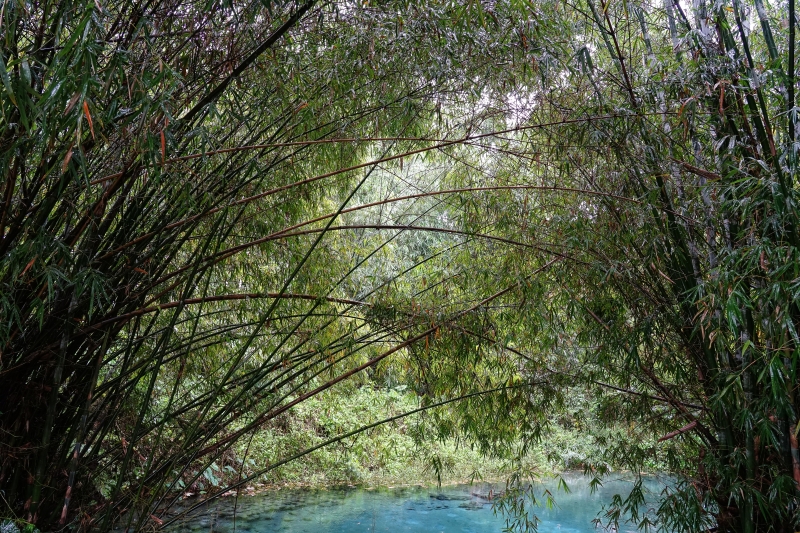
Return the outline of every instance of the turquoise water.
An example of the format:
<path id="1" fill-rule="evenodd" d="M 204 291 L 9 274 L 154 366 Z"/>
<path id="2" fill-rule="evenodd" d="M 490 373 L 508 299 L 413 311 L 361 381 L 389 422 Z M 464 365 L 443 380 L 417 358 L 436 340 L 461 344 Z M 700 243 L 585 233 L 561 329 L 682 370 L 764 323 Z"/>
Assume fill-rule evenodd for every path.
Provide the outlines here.
<path id="1" fill-rule="evenodd" d="M 500 533 L 506 525 L 506 518 L 493 510 L 489 492 L 494 495 L 501 486 L 474 484 L 433 489 L 417 487 L 375 490 L 356 489 L 307 491 L 289 490 L 239 498 L 235 513 L 235 531 L 245 533 Z M 571 493 L 559 492 L 554 482 L 536 486 L 537 498 L 545 488 L 551 491 L 556 501 L 556 508 L 537 507 L 534 512 L 540 519 L 538 530 L 542 532 L 577 533 L 598 531 L 591 521 L 597 517 L 603 505 L 609 504 L 614 494 L 626 494 L 631 482 L 623 480 L 605 481 L 603 487 L 593 493 L 589 490 L 588 479 L 581 476 L 573 475 L 565 477 Z M 221 533 L 234 532 L 234 500 L 230 499 L 214 503 L 200 514 L 169 529 L 175 533 L 211 531 Z M 664 485 L 655 479 L 647 481 L 646 486 L 656 497 Z M 618 531 L 637 531 L 633 525 Z"/>

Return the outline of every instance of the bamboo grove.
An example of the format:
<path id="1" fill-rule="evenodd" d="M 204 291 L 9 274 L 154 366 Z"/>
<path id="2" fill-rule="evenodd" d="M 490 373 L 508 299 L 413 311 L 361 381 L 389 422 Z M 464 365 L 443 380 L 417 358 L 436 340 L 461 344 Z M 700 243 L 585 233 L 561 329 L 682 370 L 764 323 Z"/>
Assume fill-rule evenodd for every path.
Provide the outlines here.
<path id="1" fill-rule="evenodd" d="M 800 527 L 800 458 L 798 454 L 798 282 L 797 127 L 794 1 L 534 2 L 308 2 L 168 0 L 70 2 L 6 0 L 1 5 L 0 130 L 0 513 L 43 529 L 159 528 L 169 524 L 182 489 L 217 464 L 239 472 L 217 495 L 244 485 L 295 456 L 281 456 L 245 475 L 241 453 L 254 433 L 315 395 L 394 363 L 415 386 L 432 425 L 422 439 L 458 434 L 487 454 L 523 456 L 534 443 L 547 442 L 549 420 L 579 391 L 590 395 L 603 422 L 627 428 L 630 438 L 603 449 L 604 457 L 641 475 L 645 456 L 665 455 L 677 482 L 661 495 L 658 509 L 644 513 L 641 484 L 615 501 L 601 521 L 663 531 L 790 532 Z M 519 530 L 535 524 L 526 514 L 522 473 L 515 475 L 502 506 L 516 515 Z M 585 463 L 587 472 L 602 477 L 607 463 Z"/>

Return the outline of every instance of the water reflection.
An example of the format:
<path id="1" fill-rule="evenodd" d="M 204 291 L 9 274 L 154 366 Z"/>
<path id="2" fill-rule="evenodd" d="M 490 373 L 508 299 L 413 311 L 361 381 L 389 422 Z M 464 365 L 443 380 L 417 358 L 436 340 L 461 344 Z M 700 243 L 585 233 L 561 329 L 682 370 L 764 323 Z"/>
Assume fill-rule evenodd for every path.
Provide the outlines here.
<path id="1" fill-rule="evenodd" d="M 436 489 L 417 487 L 373 490 L 355 489 L 321 490 L 287 490 L 240 498 L 235 511 L 235 532 L 246 533 L 500 533 L 507 524 L 506 518 L 494 511 L 491 500 L 502 487 L 485 484 L 474 484 Z M 556 508 L 536 507 L 535 512 L 540 519 L 539 532 L 580 533 L 597 531 L 592 522 L 603 506 L 609 504 L 614 494 L 627 494 L 632 482 L 624 479 L 610 480 L 592 494 L 586 477 L 568 474 L 565 478 L 570 490 L 569 494 L 558 490 L 555 481 L 535 486 L 537 497 L 545 490 L 550 490 L 556 501 Z M 234 500 L 229 499 L 213 503 L 200 514 L 190 518 L 170 529 L 171 533 L 234 532 Z M 653 478 L 644 482 L 653 500 L 664 486 L 663 481 Z M 620 531 L 636 531 L 634 525 Z"/>

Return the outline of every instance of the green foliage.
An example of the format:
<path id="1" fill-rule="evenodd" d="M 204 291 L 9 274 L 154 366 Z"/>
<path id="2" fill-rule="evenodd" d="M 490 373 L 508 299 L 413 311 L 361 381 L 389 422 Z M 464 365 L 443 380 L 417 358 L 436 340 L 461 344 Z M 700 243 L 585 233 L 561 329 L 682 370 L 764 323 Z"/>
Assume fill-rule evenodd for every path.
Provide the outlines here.
<path id="1" fill-rule="evenodd" d="M 354 484 L 370 486 L 436 482 L 438 476 L 442 480 L 468 480 L 476 474 L 477 465 L 483 463 L 477 474 L 484 478 L 494 479 L 501 475 L 502 462 L 486 460 L 465 446 L 456 446 L 454 442 L 415 441 L 415 426 L 420 423 L 419 417 L 413 415 L 332 444 L 269 472 L 260 481 L 270 484 L 325 486 L 341 484 Z M 304 403 L 292 415 L 255 434 L 252 439 L 240 444 L 236 454 L 255 465 L 263 465 L 281 458 L 299 453 L 332 437 L 353 431 L 367 423 L 385 419 L 418 408 L 417 396 L 404 390 L 405 386 L 383 390 L 364 386 L 352 391 L 333 390 Z M 432 465 L 443 467 L 441 472 L 430 471 Z"/>
<path id="2" fill-rule="evenodd" d="M 618 498 L 608 518 L 614 526 L 626 516 L 642 526 L 694 531 L 713 523 L 723 532 L 794 531 L 798 526 L 798 251 L 795 5 L 766 6 L 761 0 L 706 3 L 517 2 L 180 2 L 167 0 L 140 5 L 122 1 L 92 3 L 2 2 L 0 66 L 0 487 L 13 514 L 40 528 L 108 529 L 116 521 L 163 514 L 188 489 L 214 494 L 268 476 L 369 482 L 371 466 L 390 473 L 414 443 L 438 476 L 467 457 L 489 456 L 519 469 L 510 482 L 521 492 L 542 457 L 600 475 L 610 467 L 642 471 L 665 468 L 679 476 L 655 518 L 637 514 L 640 492 Z M 397 421 L 403 409 L 422 409 L 406 422 Z M 384 391 L 405 384 L 410 392 L 396 396 Z M 521 526 L 536 522 L 520 507 Z"/>
<path id="3" fill-rule="evenodd" d="M 402 3 L 380 11 L 355 3 L 316 6 L 312 3 L 159 2 L 142 7 L 124 1 L 86 4 L 3 2 L 0 105 L 3 178 L 0 214 L 0 344 L 2 352 L 2 487 L 12 508 L 42 527 L 107 528 L 127 508 L 148 516 L 167 505 L 166 498 L 198 460 L 206 464 L 196 474 L 210 481 L 220 478 L 213 466 L 238 439 L 291 407 L 291 399 L 307 394 L 314 377 L 327 372 L 327 381 L 315 382 L 323 391 L 378 351 L 371 345 L 387 332 L 369 329 L 342 284 L 353 265 L 339 258 L 335 240 L 322 242 L 335 213 L 346 205 L 365 175 L 346 169 L 372 155 L 383 157 L 403 152 L 402 140 L 367 143 L 369 137 L 421 136 L 432 125 L 426 112 L 434 109 L 430 87 L 463 86 L 453 72 L 406 61 L 398 51 L 409 45 L 431 57 L 439 53 L 420 40 L 455 13 L 446 3 L 422 12 Z M 102 480 L 100 494 L 94 494 L 89 479 Z M 330 278 L 329 266 L 346 273 Z M 487 33 L 483 47 L 496 40 Z"/>
<path id="4" fill-rule="evenodd" d="M 39 531 L 34 524 L 20 520 L 0 519 L 0 532 L 5 533 L 39 533 Z"/>

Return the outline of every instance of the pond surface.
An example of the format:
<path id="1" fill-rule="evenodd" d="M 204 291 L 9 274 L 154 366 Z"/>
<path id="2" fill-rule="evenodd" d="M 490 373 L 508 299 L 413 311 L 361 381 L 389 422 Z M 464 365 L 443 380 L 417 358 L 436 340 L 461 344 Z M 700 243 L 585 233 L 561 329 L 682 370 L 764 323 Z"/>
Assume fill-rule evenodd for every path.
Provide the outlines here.
<path id="1" fill-rule="evenodd" d="M 354 489 L 320 490 L 286 490 L 239 498 L 236 509 L 235 532 L 244 533 L 500 533 L 506 525 L 506 518 L 500 513 L 495 513 L 490 499 L 503 485 L 477 484 L 433 488 L 411 487 L 375 490 Z M 586 477 L 566 474 L 565 480 L 571 492 L 558 491 L 555 481 L 536 485 L 537 498 L 548 488 L 557 502 L 553 510 L 542 506 L 533 509 L 540 520 L 538 530 L 542 532 L 577 533 L 598 531 L 592 522 L 604 506 L 610 503 L 614 494 L 626 495 L 632 483 L 621 479 L 607 481 L 592 494 Z M 229 533 L 234 531 L 234 502 L 232 498 L 210 504 L 201 514 L 169 528 L 170 533 L 208 532 Z M 651 500 L 660 494 L 664 483 L 654 478 L 645 482 Z M 637 531 L 632 525 L 619 531 Z"/>

